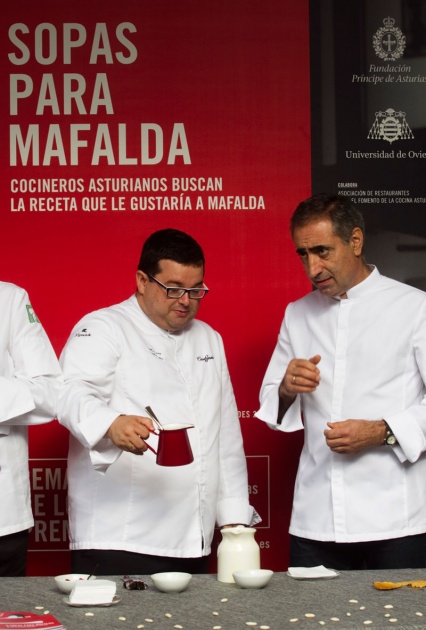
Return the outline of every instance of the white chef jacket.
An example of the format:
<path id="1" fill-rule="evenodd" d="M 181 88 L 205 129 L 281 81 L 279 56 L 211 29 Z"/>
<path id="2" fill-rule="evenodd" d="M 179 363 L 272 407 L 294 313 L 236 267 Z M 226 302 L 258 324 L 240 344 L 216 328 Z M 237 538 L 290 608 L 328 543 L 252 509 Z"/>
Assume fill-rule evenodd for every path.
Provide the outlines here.
<path id="1" fill-rule="evenodd" d="M 58 361 L 45 332 L 33 310 L 27 293 L 22 289 L 10 283 L 0 282 L 0 494 L 1 498 L 0 519 L 0 537 L 30 528 L 34 523 L 31 507 L 28 461 L 28 445 L 27 426 L 50 422 L 56 416 L 56 399 L 61 380 L 61 372 Z"/>
<path id="2" fill-rule="evenodd" d="M 220 525 L 230 523 L 251 524 L 254 510 L 249 506 L 247 474 L 238 414 L 230 380 L 221 337 L 205 323 L 193 319 L 182 331 L 171 334 L 152 323 L 139 306 L 136 296 L 122 303 L 87 315 L 74 329 L 61 356 L 65 385 L 59 404 L 59 419 L 71 432 L 68 466 L 70 549 L 115 549 L 170 557 L 198 557 L 209 553 L 216 518 Z M 150 405 L 163 424 L 181 422 L 194 424 L 188 432 L 195 462 L 181 467 L 163 467 L 156 464 L 154 455 L 149 449 L 142 457 L 123 451 L 103 436 L 118 414 L 146 415 L 144 405 Z M 156 449 L 158 437 L 151 435 L 148 443 Z"/>
<path id="3" fill-rule="evenodd" d="M 261 404 L 257 417 L 277 429 L 290 432 L 304 427 L 305 435 L 296 481 L 290 533 L 313 540 L 351 542 L 395 538 L 426 532 L 426 389 L 426 293 L 383 276 L 375 268 L 365 280 L 348 291 L 348 299 L 333 299 L 315 291 L 287 307 L 275 350 L 264 378 L 260 396 Z M 327 447 L 323 433 L 329 421 L 335 422 L 348 419 L 386 420 L 398 439 L 399 447 L 377 446 L 351 455 L 334 453 Z M 297 396 L 279 425 L 277 421 L 279 401 L 278 388 L 291 359 L 312 357 L 318 354 L 322 357 L 319 365 L 321 382 L 315 392 Z"/>

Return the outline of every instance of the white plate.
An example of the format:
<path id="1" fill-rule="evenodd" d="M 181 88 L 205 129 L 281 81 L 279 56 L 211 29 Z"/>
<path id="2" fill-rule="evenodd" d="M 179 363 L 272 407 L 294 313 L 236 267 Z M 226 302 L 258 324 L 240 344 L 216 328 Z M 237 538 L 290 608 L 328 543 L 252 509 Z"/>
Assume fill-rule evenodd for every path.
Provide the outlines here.
<path id="1" fill-rule="evenodd" d="M 287 571 L 287 575 L 292 578 L 301 580 L 312 579 L 331 579 L 337 577 L 339 574 L 339 572 L 333 569 L 329 569 L 321 565 L 319 566 L 306 568 L 304 567 L 292 567 Z"/>
<path id="2" fill-rule="evenodd" d="M 339 576 L 339 572 L 334 572 L 336 573 L 332 575 L 322 576 L 304 576 L 296 577 L 287 572 L 286 574 L 293 579 L 298 580 L 318 580 L 331 579 L 335 578 Z"/>
<path id="3" fill-rule="evenodd" d="M 115 596 L 112 601 L 113 602 L 99 603 L 83 603 L 71 602 L 70 603 L 69 598 L 64 598 L 63 601 L 68 605 L 72 607 L 109 607 L 109 606 L 118 604 L 121 600 L 123 598 L 116 596 Z"/>

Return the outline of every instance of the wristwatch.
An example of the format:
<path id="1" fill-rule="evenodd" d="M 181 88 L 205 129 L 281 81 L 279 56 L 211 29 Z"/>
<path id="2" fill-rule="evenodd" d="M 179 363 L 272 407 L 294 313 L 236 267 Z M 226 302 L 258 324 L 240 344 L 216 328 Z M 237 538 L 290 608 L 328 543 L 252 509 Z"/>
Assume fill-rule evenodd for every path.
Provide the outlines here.
<path id="1" fill-rule="evenodd" d="M 385 420 L 386 430 L 386 435 L 384 439 L 384 444 L 387 445 L 393 446 L 397 444 L 397 439 L 396 437 L 389 426 Z"/>

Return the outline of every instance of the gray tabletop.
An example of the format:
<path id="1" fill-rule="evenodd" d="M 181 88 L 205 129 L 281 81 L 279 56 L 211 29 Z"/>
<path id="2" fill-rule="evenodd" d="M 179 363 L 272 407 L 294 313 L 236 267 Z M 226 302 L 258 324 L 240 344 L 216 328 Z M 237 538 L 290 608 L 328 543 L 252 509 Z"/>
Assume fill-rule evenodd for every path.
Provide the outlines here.
<path id="1" fill-rule="evenodd" d="M 372 586 L 373 581 L 397 581 L 426 579 L 426 570 L 417 570 L 343 572 L 337 578 L 325 580 L 295 580 L 283 573 L 276 573 L 267 587 L 259 590 L 249 590 L 218 582 L 215 575 L 195 575 L 186 591 L 178 594 L 167 594 L 157 591 L 149 577 L 144 578 L 150 588 L 144 591 L 128 591 L 122 588 L 121 576 L 108 577 L 117 582 L 117 593 L 122 599 L 117 605 L 106 607 L 70 607 L 65 601 L 67 597 L 58 591 L 52 577 L 0 578 L 0 610 L 44 612 L 35 608 L 41 605 L 66 626 L 67 630 L 127 630 L 141 628 L 148 630 L 214 630 L 242 630 L 268 628 L 275 630 L 290 628 L 297 630 L 316 629 L 320 627 L 336 630 L 347 628 L 362 628 L 375 630 L 394 627 L 400 630 L 426 630 L 426 589 L 403 588 L 390 591 L 378 591 Z"/>

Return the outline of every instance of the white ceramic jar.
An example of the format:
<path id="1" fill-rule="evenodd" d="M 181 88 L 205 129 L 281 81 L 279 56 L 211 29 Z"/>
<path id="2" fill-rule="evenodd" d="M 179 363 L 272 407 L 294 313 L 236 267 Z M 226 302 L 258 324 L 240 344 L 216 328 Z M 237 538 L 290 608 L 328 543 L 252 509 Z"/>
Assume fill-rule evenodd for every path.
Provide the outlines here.
<path id="1" fill-rule="evenodd" d="M 239 525 L 238 526 L 221 529 L 222 539 L 218 547 L 218 551 L 217 555 L 218 559 L 217 578 L 220 582 L 234 583 L 233 572 L 242 569 L 256 569 L 260 568 L 260 550 L 255 538 L 256 529 Z"/>

